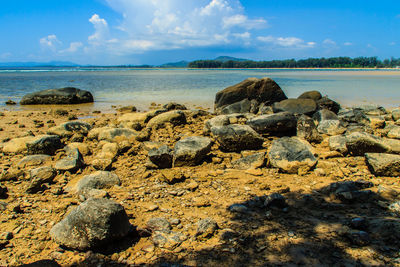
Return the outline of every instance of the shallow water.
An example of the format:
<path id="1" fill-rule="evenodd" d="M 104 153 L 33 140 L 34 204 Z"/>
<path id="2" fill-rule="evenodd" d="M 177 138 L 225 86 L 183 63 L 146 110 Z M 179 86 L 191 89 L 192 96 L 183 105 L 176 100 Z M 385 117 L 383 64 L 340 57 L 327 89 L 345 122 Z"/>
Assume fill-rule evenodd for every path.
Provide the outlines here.
<path id="1" fill-rule="evenodd" d="M 288 97 L 296 97 L 306 90 L 317 90 L 346 106 L 370 103 L 382 105 L 389 108 L 399 106 L 400 94 L 400 71 L 370 70 L 273 70 L 269 69 L 245 70 L 230 69 L 226 70 L 163 69 L 116 69 L 110 68 L 100 69 L 59 69 L 0 70 L 0 106 L 8 99 L 12 99 L 18 102 L 24 94 L 45 89 L 72 86 L 91 91 L 94 95 L 96 103 L 87 107 L 104 110 L 110 109 L 112 105 L 122 105 L 131 104 L 136 106 L 140 109 L 146 109 L 151 102 L 162 103 L 173 101 L 190 105 L 212 108 L 215 94 L 224 88 L 237 83 L 249 77 L 269 77 L 275 80 L 281 87 Z"/>

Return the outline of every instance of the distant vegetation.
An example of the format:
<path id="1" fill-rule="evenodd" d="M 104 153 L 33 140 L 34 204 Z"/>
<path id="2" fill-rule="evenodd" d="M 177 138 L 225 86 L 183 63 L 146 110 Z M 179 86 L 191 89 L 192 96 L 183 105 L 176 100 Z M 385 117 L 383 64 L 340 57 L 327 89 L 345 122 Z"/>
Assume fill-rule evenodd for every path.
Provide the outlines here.
<path id="1" fill-rule="evenodd" d="M 261 61 L 241 60 L 234 60 L 222 61 L 217 59 L 213 60 L 199 60 L 188 63 L 188 68 L 394 68 L 400 65 L 400 58 L 398 59 L 392 58 L 381 61 L 376 57 L 359 57 L 355 58 L 345 57 L 333 57 L 331 58 L 313 58 L 297 60 L 293 59 L 283 60 Z"/>

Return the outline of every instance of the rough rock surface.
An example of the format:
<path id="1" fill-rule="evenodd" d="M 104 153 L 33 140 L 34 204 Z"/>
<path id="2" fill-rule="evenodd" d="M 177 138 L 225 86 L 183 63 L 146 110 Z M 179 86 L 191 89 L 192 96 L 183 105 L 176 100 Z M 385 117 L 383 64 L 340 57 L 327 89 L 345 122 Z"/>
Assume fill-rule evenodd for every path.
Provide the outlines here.
<path id="1" fill-rule="evenodd" d="M 54 166 L 55 169 L 62 172 L 67 171 L 71 172 L 75 172 L 84 167 L 85 163 L 81 154 L 77 148 L 73 149 L 69 149 L 66 157 L 56 162 Z"/>
<path id="2" fill-rule="evenodd" d="M 174 155 L 173 166 L 177 167 L 182 166 L 193 166 L 198 164 L 202 162 L 204 158 L 211 150 L 212 142 L 210 138 L 197 136 L 191 136 L 193 137 L 188 137 L 179 141 L 175 144 L 174 151 Z"/>
<path id="3" fill-rule="evenodd" d="M 327 109 L 337 114 L 341 108 L 340 104 L 332 100 L 327 97 L 322 97 L 322 98 L 316 101 L 317 102 L 317 106 L 319 110 L 326 109 Z"/>
<path id="4" fill-rule="evenodd" d="M 239 159 L 240 160 L 233 161 L 232 164 L 234 167 L 234 168 L 242 170 L 253 169 L 260 168 L 264 166 L 266 161 L 265 153 L 261 152 L 260 153 L 256 153 Z"/>
<path id="5" fill-rule="evenodd" d="M 70 137 L 75 134 L 77 133 L 85 135 L 87 135 L 90 130 L 91 130 L 92 126 L 90 124 L 83 122 L 77 121 L 73 121 L 71 122 L 67 122 L 57 126 L 50 128 L 47 132 L 48 134 L 53 135 L 57 135 L 61 137 Z"/>
<path id="6" fill-rule="evenodd" d="M 272 114 L 268 115 L 264 115 L 258 116 L 248 120 L 247 124 L 255 130 L 256 132 L 264 134 L 278 134 L 280 135 L 285 134 L 289 134 L 295 132 L 297 125 L 297 119 L 292 113 L 288 112 L 282 112 L 280 113 Z"/>
<path id="7" fill-rule="evenodd" d="M 119 177 L 115 174 L 111 172 L 105 171 L 98 171 L 96 172 L 91 174 L 83 177 L 78 183 L 76 187 L 76 188 L 78 192 L 83 190 L 84 189 L 100 189 L 109 188 L 115 185 L 120 185 L 121 183 Z"/>
<path id="8" fill-rule="evenodd" d="M 287 98 L 282 90 L 276 82 L 269 78 L 264 78 L 260 79 L 254 78 L 249 78 L 236 85 L 227 88 L 221 91 L 216 94 L 215 105 L 215 109 L 223 107 L 227 105 L 235 103 L 247 98 L 248 100 L 256 99 L 259 103 L 266 102 L 271 104 L 275 102 L 283 100 Z"/>
<path id="9" fill-rule="evenodd" d="M 355 132 L 346 136 L 346 145 L 350 154 L 363 156 L 366 153 L 384 153 L 390 151 L 390 147 L 386 144 L 383 139 L 367 133 Z"/>
<path id="10" fill-rule="evenodd" d="M 83 203 L 73 210 L 61 221 L 52 228 L 50 232 L 52 239 L 62 246 L 73 249 L 82 250 L 89 250 L 109 243 L 124 237 L 130 232 L 131 228 L 128 218 L 123 206 L 111 200 L 91 198 Z"/>
<path id="11" fill-rule="evenodd" d="M 53 89 L 45 90 L 25 95 L 21 100 L 20 103 L 22 105 L 47 104 L 71 104 L 88 103 L 94 101 L 92 94 L 88 91 L 83 90 L 71 87 L 65 87 L 67 88 Z"/>
<path id="12" fill-rule="evenodd" d="M 298 119 L 297 122 L 297 126 L 296 130 L 297 136 L 306 140 L 309 142 L 321 142 L 322 138 L 318 132 L 315 124 L 313 119 L 305 115 L 301 115 Z"/>
<path id="13" fill-rule="evenodd" d="M 98 140 L 105 140 L 111 142 L 112 142 L 118 137 L 130 138 L 135 137 L 139 134 L 135 131 L 130 129 L 122 128 L 106 128 L 104 129 L 98 133 Z"/>
<path id="14" fill-rule="evenodd" d="M 52 155 L 56 152 L 55 151 L 59 149 L 63 146 L 59 137 L 60 136 L 54 135 L 39 135 L 34 138 L 28 142 L 26 143 L 27 151 L 28 154 L 43 154 Z"/>
<path id="15" fill-rule="evenodd" d="M 318 91 L 308 91 L 303 93 L 297 98 L 302 99 L 311 99 L 315 101 L 317 101 L 321 99 L 322 97 L 321 93 Z"/>
<path id="16" fill-rule="evenodd" d="M 151 162 L 158 166 L 160 168 L 171 168 L 173 163 L 173 150 L 168 147 L 167 145 L 163 145 L 163 146 L 149 150 L 148 155 Z"/>
<path id="17" fill-rule="evenodd" d="M 317 161 L 310 149 L 311 146 L 304 141 L 302 141 L 298 138 L 294 137 L 282 137 L 282 138 L 275 140 L 272 144 L 268 154 L 268 158 L 272 166 L 280 169 L 281 171 L 289 173 L 298 173 L 299 170 L 305 172 L 311 169 L 316 165 Z"/>
<path id="18" fill-rule="evenodd" d="M 252 105 L 251 101 L 247 98 L 240 101 L 226 106 L 221 109 L 220 110 L 218 113 L 225 114 L 244 113 L 248 113 L 251 111 Z"/>
<path id="19" fill-rule="evenodd" d="M 319 133 L 324 134 L 331 135 L 329 136 L 338 135 L 344 133 L 346 130 L 345 126 L 344 128 L 340 120 L 323 120 L 319 122 L 317 129 Z"/>
<path id="20" fill-rule="evenodd" d="M 383 153 L 366 153 L 365 155 L 367 163 L 372 173 L 376 175 L 383 176 L 400 176 L 400 155 L 387 154 Z"/>
<path id="21" fill-rule="evenodd" d="M 257 149 L 261 148 L 264 140 L 261 136 L 248 125 L 244 125 L 232 124 L 234 125 L 223 126 L 219 126 L 211 128 L 212 136 L 216 139 L 220 146 L 222 150 L 226 151 L 237 152 L 242 150 Z"/>
<path id="22" fill-rule="evenodd" d="M 338 136 L 333 136 L 329 137 L 329 147 L 331 151 L 337 151 L 343 154 L 343 155 L 347 153 L 348 151 L 346 144 L 346 137 L 341 135 L 336 135 Z"/>
<path id="23" fill-rule="evenodd" d="M 170 123 L 174 125 L 179 125 L 186 124 L 187 120 L 184 112 L 183 112 L 179 110 L 171 110 L 173 111 L 166 112 L 156 116 L 150 120 L 147 124 L 147 127 L 151 128 L 156 127 L 156 128 L 161 126 L 165 124 L 166 123 Z"/>
<path id="24" fill-rule="evenodd" d="M 29 155 L 21 159 L 17 164 L 18 167 L 23 168 L 37 166 L 43 165 L 46 161 L 47 162 L 51 161 L 51 157 L 48 155 L 42 154 L 39 154 L 35 155 Z"/>
<path id="25" fill-rule="evenodd" d="M 308 114 L 308 115 L 312 114 L 316 111 L 317 107 L 316 103 L 314 100 L 306 98 L 303 98 L 299 99 L 289 99 L 283 100 L 279 102 L 274 103 L 272 106 L 275 113 L 282 112 L 289 112 L 295 114 Z"/>
<path id="26" fill-rule="evenodd" d="M 45 183 L 49 183 L 53 181 L 53 180 L 56 176 L 56 170 L 51 167 L 45 166 L 47 167 L 41 167 L 30 170 L 30 183 L 26 191 L 28 193 L 36 193 L 42 189 L 42 185 Z"/>

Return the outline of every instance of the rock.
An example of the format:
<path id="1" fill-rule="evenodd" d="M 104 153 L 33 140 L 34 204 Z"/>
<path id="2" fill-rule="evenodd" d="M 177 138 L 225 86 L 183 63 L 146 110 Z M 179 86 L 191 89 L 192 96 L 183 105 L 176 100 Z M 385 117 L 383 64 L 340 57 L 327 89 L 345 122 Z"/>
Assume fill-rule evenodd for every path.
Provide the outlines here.
<path id="1" fill-rule="evenodd" d="M 81 134 L 86 136 L 88 133 L 92 128 L 93 127 L 89 124 L 84 122 L 76 121 L 70 121 L 54 127 L 50 128 L 47 132 L 47 134 L 53 135 L 57 135 L 61 137 L 70 137 L 77 133 Z"/>
<path id="2" fill-rule="evenodd" d="M 322 137 L 320 136 L 318 132 L 315 124 L 313 120 L 309 117 L 305 115 L 302 115 L 298 118 L 297 123 L 297 137 L 302 138 L 309 142 L 313 142 L 318 143 L 322 141 Z"/>
<path id="3" fill-rule="evenodd" d="M 119 148 L 117 144 L 115 143 L 105 143 L 102 147 L 102 148 L 101 152 L 97 155 L 97 158 L 104 159 L 110 159 L 113 161 L 116 159 L 119 153 Z"/>
<path id="4" fill-rule="evenodd" d="M 123 137 L 128 139 L 136 137 L 139 134 L 136 131 L 124 128 L 103 128 L 98 134 L 98 140 L 105 140 L 110 142 L 114 142 L 117 137 Z"/>
<path id="5" fill-rule="evenodd" d="M 245 214 L 249 212 L 249 210 L 245 205 L 239 204 L 233 204 L 229 206 L 228 209 L 230 212 L 239 213 Z"/>
<path id="6" fill-rule="evenodd" d="M 313 168 L 316 164 L 317 160 L 311 151 L 311 145 L 305 141 L 301 141 L 298 137 L 283 137 L 279 139 L 274 141 L 273 141 L 269 151 L 268 156 L 270 163 L 273 167 L 278 168 L 282 171 L 289 173 L 298 173 L 299 170 L 305 171 L 305 172 Z"/>
<path id="7" fill-rule="evenodd" d="M 35 166 L 39 166 L 44 164 L 47 162 L 51 161 L 51 157 L 48 155 L 42 154 L 38 154 L 36 155 L 29 155 L 21 159 L 17 164 L 18 167 L 21 168 L 31 167 Z"/>
<path id="8" fill-rule="evenodd" d="M 198 164 L 202 162 L 205 157 L 211 150 L 212 142 L 210 138 L 197 136 L 191 136 L 193 137 L 188 137 L 181 140 L 176 143 L 174 149 L 174 155 L 173 166 L 177 167 L 186 166 L 193 166 Z"/>
<path id="9" fill-rule="evenodd" d="M 389 138 L 400 139 L 400 126 L 393 126 L 389 131 L 387 135 Z"/>
<path id="10" fill-rule="evenodd" d="M 369 244 L 370 244 L 371 240 L 369 235 L 367 232 L 363 231 L 356 231 L 352 230 L 352 231 L 347 232 L 347 236 L 354 245 L 361 246 L 365 246 Z"/>
<path id="11" fill-rule="evenodd" d="M 271 104 L 275 102 L 283 100 L 287 98 L 282 90 L 276 82 L 269 78 L 264 78 L 260 79 L 254 78 L 249 78 L 236 85 L 227 88 L 221 91 L 216 94 L 215 105 L 215 109 L 221 108 L 230 104 L 238 102 L 244 99 L 250 99 L 248 100 L 256 99 L 260 103 L 267 103 Z"/>
<path id="12" fill-rule="evenodd" d="M 162 172 L 161 172 L 158 178 L 160 181 L 161 182 L 165 182 L 168 184 L 174 184 L 185 181 L 186 179 L 185 173 L 176 169 L 168 169 Z"/>
<path id="13" fill-rule="evenodd" d="M 186 237 L 180 233 L 175 232 L 171 231 L 157 231 L 153 233 L 152 238 L 154 245 L 164 249 L 171 250 L 173 250 L 179 246 L 185 239 L 186 241 Z"/>
<path id="14" fill-rule="evenodd" d="M 123 115 L 117 119 L 117 122 L 124 127 L 133 129 L 138 130 L 142 129 L 149 120 L 158 115 L 168 111 L 169 110 L 163 109 L 159 110 L 155 110 L 144 113 L 127 113 Z"/>
<path id="15" fill-rule="evenodd" d="M 315 101 L 317 101 L 321 99 L 322 97 L 321 93 L 318 91 L 308 91 L 306 92 L 305 92 L 298 97 L 298 99 L 311 99 Z"/>
<path id="16" fill-rule="evenodd" d="M 67 156 L 64 158 L 56 162 L 54 168 L 59 171 L 63 172 L 68 171 L 72 173 L 73 173 L 85 167 L 85 163 L 81 154 L 78 149 L 74 148 L 76 149 L 69 149 L 67 152 Z"/>
<path id="17" fill-rule="evenodd" d="M 392 115 L 393 120 L 396 121 L 400 119 L 400 108 L 395 108 L 397 109 L 393 109 L 391 113 Z"/>
<path id="18" fill-rule="evenodd" d="M 165 109 L 169 111 L 174 110 L 187 110 L 186 106 L 173 102 L 171 102 L 166 104 L 162 107 Z"/>
<path id="19" fill-rule="evenodd" d="M 368 182 L 363 180 L 358 180 L 356 181 L 348 181 L 332 183 L 329 185 L 321 189 L 321 192 L 324 194 L 333 196 L 333 197 L 345 202 L 363 201 L 367 201 L 370 199 L 371 191 L 364 191 L 363 189 L 369 188 L 373 186 L 372 182 Z"/>
<path id="20" fill-rule="evenodd" d="M 263 153 L 256 153 L 252 155 L 247 156 L 240 159 L 232 162 L 233 167 L 237 169 L 243 170 L 260 168 L 264 166 L 265 164 L 266 159 L 265 157 L 265 153 L 261 152 Z"/>
<path id="21" fill-rule="evenodd" d="M 387 145 L 385 146 L 389 147 L 388 153 L 399 154 L 400 154 L 400 140 L 387 138 L 382 138 L 384 145 Z"/>
<path id="22" fill-rule="evenodd" d="M 55 151 L 63 147 L 63 146 L 59 137 L 60 136 L 54 135 L 40 135 L 35 137 L 26 143 L 27 151 L 28 154 L 43 154 L 52 155 L 56 152 Z"/>
<path id="23" fill-rule="evenodd" d="M 366 153 L 365 155 L 367 164 L 370 170 L 374 175 L 381 176 L 400 176 L 400 155 L 387 154 L 383 153 Z"/>
<path id="24" fill-rule="evenodd" d="M 40 168 L 32 169 L 30 172 L 30 183 L 26 191 L 26 192 L 31 194 L 36 193 L 41 190 L 42 190 L 42 185 L 45 183 L 51 183 L 55 177 L 57 173 L 56 174 L 56 170 L 51 167 L 38 167 Z"/>
<path id="25" fill-rule="evenodd" d="M 400 201 L 397 201 L 392 203 L 388 206 L 388 210 L 390 210 L 390 211 L 395 213 L 400 214 Z"/>
<path id="26" fill-rule="evenodd" d="M 267 115 L 263 115 L 252 118 L 247 121 L 247 125 L 251 127 L 257 132 L 263 134 L 277 134 L 281 135 L 286 134 L 291 134 L 295 132 L 297 125 L 297 120 L 295 116 L 291 113 L 287 112 L 283 112 L 274 114 Z"/>
<path id="27" fill-rule="evenodd" d="M 76 187 L 77 191 L 78 192 L 83 190 L 84 189 L 102 189 L 109 188 L 115 185 L 120 185 L 121 183 L 119 177 L 115 174 L 111 172 L 105 171 L 98 171 L 96 172 L 85 176 L 78 182 Z"/>
<path id="28" fill-rule="evenodd" d="M 370 121 L 368 117 L 364 114 L 362 110 L 358 109 L 351 109 L 349 110 L 341 110 L 338 115 L 339 119 L 343 121 L 343 122 L 350 123 L 365 125 L 369 125 L 370 123 Z"/>
<path id="29" fill-rule="evenodd" d="M 84 156 L 90 155 L 91 153 L 89 146 L 85 143 L 75 142 L 71 143 L 68 144 L 68 145 L 64 147 L 64 150 L 68 152 L 69 151 L 76 149 Z"/>
<path id="30" fill-rule="evenodd" d="M 357 217 L 358 218 L 353 218 L 350 223 L 350 224 L 353 229 L 362 230 L 366 230 L 368 226 L 368 225 L 367 221 L 363 218 Z"/>
<path id="31" fill-rule="evenodd" d="M 8 105 L 14 105 L 18 104 L 14 101 L 10 99 L 6 101 L 5 104 Z"/>
<path id="32" fill-rule="evenodd" d="M 220 146 L 222 150 L 230 152 L 237 152 L 243 150 L 261 149 L 264 139 L 248 125 L 244 125 L 232 124 L 234 125 L 223 126 L 219 126 L 211 128 L 212 136 L 216 139 Z"/>
<path id="33" fill-rule="evenodd" d="M 285 208 L 287 206 L 285 197 L 278 193 L 274 193 L 265 197 L 264 206 L 268 208 L 273 208 L 273 207 L 281 209 Z"/>
<path id="34" fill-rule="evenodd" d="M 131 105 L 127 106 L 124 106 L 117 109 L 118 112 L 136 112 L 137 110 L 137 108 L 135 106 Z"/>
<path id="35" fill-rule="evenodd" d="M 1 174 L 0 175 L 0 181 L 14 181 L 21 180 L 21 178 L 24 178 L 25 174 L 23 170 L 14 168 L 11 168 L 7 170 L 3 170 Z"/>
<path id="36" fill-rule="evenodd" d="M 213 118 L 206 121 L 205 124 L 203 131 L 204 134 L 210 134 L 211 130 L 212 127 L 223 126 L 229 125 L 230 123 L 229 116 L 225 115 L 218 115 L 220 116 L 213 117 Z"/>
<path id="37" fill-rule="evenodd" d="M 318 111 L 313 114 L 312 118 L 319 123 L 319 122 L 327 120 L 339 120 L 339 117 L 333 112 L 327 109 L 323 109 Z"/>
<path id="38" fill-rule="evenodd" d="M 149 128 L 153 128 L 153 127 L 157 128 L 165 124 L 166 123 L 170 123 L 174 125 L 175 126 L 185 124 L 187 123 L 185 113 L 179 110 L 173 110 L 161 114 L 156 116 L 150 120 L 147 124 L 148 129 Z"/>
<path id="39" fill-rule="evenodd" d="M 362 105 L 354 106 L 351 108 L 360 110 L 366 115 L 375 116 L 379 116 L 387 114 L 387 112 L 384 107 L 378 105 L 368 104 L 364 104 L 366 105 Z"/>
<path id="40" fill-rule="evenodd" d="M 383 139 L 367 133 L 355 132 L 346 136 L 346 145 L 350 154 L 358 156 L 362 156 L 366 153 L 384 153 L 390 151 L 390 147 L 384 143 Z"/>
<path id="41" fill-rule="evenodd" d="M 8 191 L 7 187 L 4 186 L 0 184 L 0 199 L 7 199 L 8 197 Z"/>
<path id="42" fill-rule="evenodd" d="M 339 135 L 335 136 L 333 136 L 329 137 L 329 147 L 331 151 L 337 151 L 344 155 L 348 152 L 348 150 L 346 144 L 346 137 Z"/>
<path id="43" fill-rule="evenodd" d="M 312 114 L 316 111 L 317 107 L 316 103 L 314 100 L 305 98 L 303 99 L 288 99 L 277 102 L 272 105 L 273 110 L 275 113 L 282 112 L 289 112 L 295 114 Z"/>
<path id="44" fill-rule="evenodd" d="M 96 170 L 105 171 L 110 171 L 112 167 L 112 163 L 113 163 L 112 159 L 97 158 L 92 161 L 91 164 Z"/>
<path id="45" fill-rule="evenodd" d="M 88 189 L 84 189 L 78 192 L 78 196 L 80 201 L 83 202 L 91 198 L 110 198 L 109 194 L 106 191 L 98 189 L 92 189 L 86 188 Z"/>
<path id="46" fill-rule="evenodd" d="M 339 120 L 322 120 L 324 121 L 320 121 L 317 128 L 318 132 L 322 134 L 326 134 L 331 136 L 335 135 L 339 135 L 345 132 L 347 130 L 346 129 Z"/>
<path id="47" fill-rule="evenodd" d="M 146 225 L 146 229 L 150 230 L 151 232 L 160 231 L 164 231 L 166 232 L 172 229 L 171 225 L 166 218 L 151 218 L 147 221 Z"/>
<path id="48" fill-rule="evenodd" d="M 27 150 L 27 143 L 33 140 L 34 140 L 35 137 L 31 136 L 27 136 L 27 137 L 16 138 L 12 139 L 4 144 L 3 148 L 3 152 L 7 154 L 11 153 L 14 154 L 18 154 L 25 153 Z"/>
<path id="49" fill-rule="evenodd" d="M 22 105 L 50 104 L 70 104 L 89 103 L 94 101 L 92 94 L 88 91 L 83 90 L 71 87 L 65 87 L 67 88 L 53 89 L 45 90 L 25 95 L 21 100 L 20 103 Z"/>
<path id="50" fill-rule="evenodd" d="M 156 148 L 151 149 L 148 153 L 149 158 L 151 162 L 152 162 L 160 168 L 170 168 L 172 167 L 173 159 L 173 151 L 167 145 L 163 145 L 162 147 Z"/>
<path id="51" fill-rule="evenodd" d="M 92 198 L 81 204 L 73 210 L 61 221 L 51 229 L 50 234 L 53 240 L 57 243 L 65 247 L 72 249 L 83 250 L 83 251 L 99 247 L 124 237 L 131 231 L 131 226 L 127 215 L 123 207 L 119 204 L 111 200 Z"/>
<path id="52" fill-rule="evenodd" d="M 273 110 L 272 106 L 268 105 L 264 104 L 266 103 L 261 103 L 259 106 L 258 113 L 256 114 L 261 115 L 267 115 L 275 113 L 273 111 Z"/>
<path id="53" fill-rule="evenodd" d="M 226 106 L 217 111 L 217 113 L 224 114 L 246 113 L 250 112 L 252 105 L 251 101 L 246 98 L 240 101 Z"/>
<path id="54" fill-rule="evenodd" d="M 332 100 L 327 97 L 322 97 L 322 98 L 316 101 L 317 107 L 318 110 L 327 109 L 335 113 L 336 114 L 338 113 L 341 107 L 340 106 L 338 103 Z"/>
<path id="55" fill-rule="evenodd" d="M 372 129 L 381 129 L 385 128 L 386 124 L 385 118 L 382 116 L 369 116 L 368 118 L 370 121 L 370 125 Z"/>
<path id="56" fill-rule="evenodd" d="M 218 226 L 216 222 L 211 218 L 208 218 L 198 221 L 197 226 L 196 237 L 200 239 L 204 239 L 212 237 L 217 229 L 218 229 Z"/>

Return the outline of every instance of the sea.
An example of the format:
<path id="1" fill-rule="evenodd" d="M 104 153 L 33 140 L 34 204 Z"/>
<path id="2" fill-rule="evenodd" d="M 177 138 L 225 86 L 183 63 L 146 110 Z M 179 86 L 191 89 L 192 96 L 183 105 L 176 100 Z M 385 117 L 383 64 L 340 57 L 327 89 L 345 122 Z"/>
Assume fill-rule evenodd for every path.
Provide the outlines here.
<path id="1" fill-rule="evenodd" d="M 400 106 L 400 70 L 329 70 L 267 69 L 170 69 L 104 68 L 45 68 L 13 69 L 1 68 L 0 73 L 0 107 L 5 108 L 18 109 L 31 108 L 19 106 L 6 107 L 4 102 L 10 99 L 18 102 L 24 94 L 46 89 L 66 87 L 74 87 L 91 91 L 95 99 L 95 103 L 89 105 L 89 109 L 109 111 L 116 106 L 133 105 L 142 110 L 146 110 L 152 103 L 163 104 L 172 101 L 188 105 L 193 108 L 206 108 L 212 110 L 216 92 L 250 77 L 269 77 L 275 80 L 289 98 L 295 98 L 305 91 L 317 90 L 346 107 L 369 104 L 380 105 L 386 108 L 392 108 Z"/>

